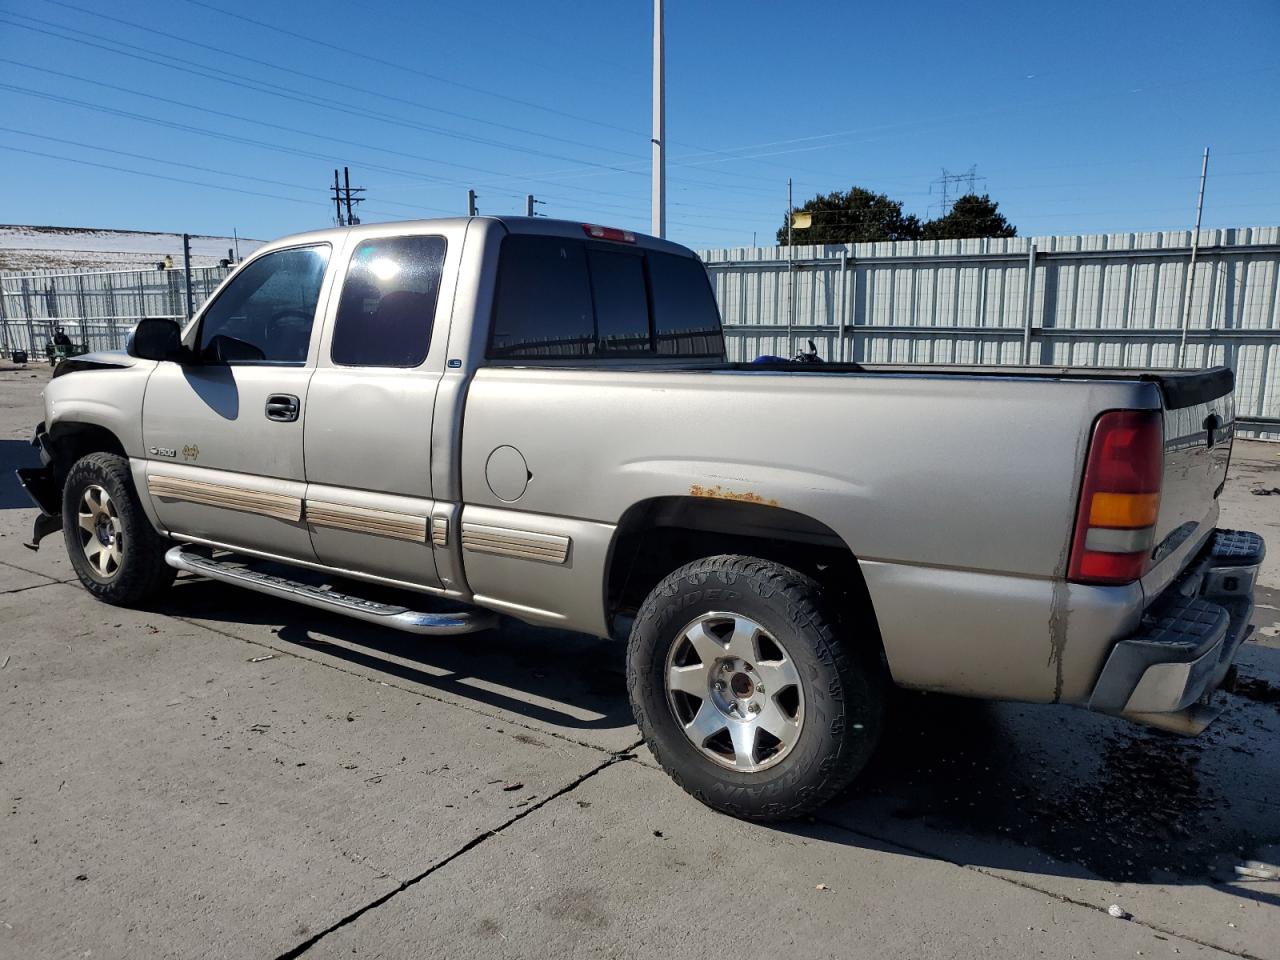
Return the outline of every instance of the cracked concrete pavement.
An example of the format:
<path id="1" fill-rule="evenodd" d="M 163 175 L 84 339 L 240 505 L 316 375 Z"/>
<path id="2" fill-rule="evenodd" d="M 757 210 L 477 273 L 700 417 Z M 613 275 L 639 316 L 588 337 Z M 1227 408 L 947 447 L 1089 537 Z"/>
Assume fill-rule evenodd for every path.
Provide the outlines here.
<path id="1" fill-rule="evenodd" d="M 1240 659 L 1247 685 L 1203 738 L 1188 742 L 1073 709 L 902 696 L 884 750 L 850 791 L 809 823 L 748 825 L 708 811 L 679 791 L 642 751 L 626 705 L 620 644 L 508 624 L 490 634 L 425 641 L 185 577 L 155 608 L 127 612 L 95 603 L 75 584 L 59 540 L 35 554 L 21 548 L 33 515 L 9 471 L 26 460 L 44 373 L 0 370 L 0 819 L 0 957 L 642 957 L 742 949 L 807 957 L 1218 956 L 1280 958 L 1280 881 L 1239 877 L 1237 864 L 1280 861 L 1280 603 L 1280 498 L 1250 494 L 1280 484 L 1280 445 L 1239 444 L 1222 523 L 1259 530 L 1275 545 L 1257 595 L 1259 636 Z M 1113 902 L 1134 914 L 1129 922 L 1106 915 Z"/>

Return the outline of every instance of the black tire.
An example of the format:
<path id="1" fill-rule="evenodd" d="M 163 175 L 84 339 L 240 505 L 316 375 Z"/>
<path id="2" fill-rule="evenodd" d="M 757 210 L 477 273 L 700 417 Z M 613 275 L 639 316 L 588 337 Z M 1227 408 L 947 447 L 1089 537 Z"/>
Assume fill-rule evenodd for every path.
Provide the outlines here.
<path id="1" fill-rule="evenodd" d="M 85 455 L 73 465 L 68 473 L 63 492 L 63 532 L 68 555 L 82 585 L 97 598 L 112 605 L 133 606 L 140 604 L 172 584 L 177 572 L 163 561 L 168 542 L 155 531 L 140 504 L 133 483 L 127 459 L 116 454 L 98 452 Z M 119 562 L 104 571 L 95 566 L 86 552 L 85 542 L 93 537 L 82 530 L 79 520 L 84 495 L 93 486 L 106 491 L 119 524 Z"/>
<path id="2" fill-rule="evenodd" d="M 706 805 L 740 818 L 761 821 L 791 819 L 814 811 L 846 787 L 868 762 L 879 738 L 890 684 L 875 642 L 843 644 L 833 629 L 834 618 L 824 612 L 820 585 L 792 569 L 753 557 L 724 555 L 695 561 L 671 573 L 646 597 L 634 624 L 628 645 L 627 684 L 636 721 L 654 757 L 678 785 Z M 709 758 L 687 735 L 667 692 L 668 659 L 686 627 L 704 613 L 734 613 L 751 619 L 775 638 L 798 670 L 805 715 L 793 745 L 773 765 L 753 773 L 730 769 Z"/>

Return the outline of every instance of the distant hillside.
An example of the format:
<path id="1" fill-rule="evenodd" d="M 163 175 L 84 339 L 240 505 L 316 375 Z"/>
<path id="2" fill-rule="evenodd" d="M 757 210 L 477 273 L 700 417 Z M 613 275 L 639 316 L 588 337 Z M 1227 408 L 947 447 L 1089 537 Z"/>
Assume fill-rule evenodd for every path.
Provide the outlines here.
<path id="1" fill-rule="evenodd" d="M 71 227 L 0 225 L 0 271 L 129 269 L 152 266 L 169 254 L 180 267 L 182 259 L 182 239 L 181 234 Z M 193 266 L 209 266 L 228 256 L 235 243 L 231 237 L 193 236 L 191 240 Z M 265 242 L 241 237 L 239 241 L 239 255 L 244 256 Z"/>

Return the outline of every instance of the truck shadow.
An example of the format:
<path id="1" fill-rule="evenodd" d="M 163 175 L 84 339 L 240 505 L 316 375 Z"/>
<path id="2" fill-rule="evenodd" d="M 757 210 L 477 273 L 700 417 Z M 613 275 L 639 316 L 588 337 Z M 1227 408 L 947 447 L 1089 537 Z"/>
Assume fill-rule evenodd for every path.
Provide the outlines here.
<path id="1" fill-rule="evenodd" d="M 20 467 L 39 466 L 40 462 L 38 453 L 28 440 L 0 439 L 0 510 L 17 509 L 26 509 L 32 507 L 32 503 L 13 472 Z"/>
<path id="2" fill-rule="evenodd" d="M 243 590 L 206 580 L 182 578 L 156 612 L 224 624 L 223 629 L 234 633 L 238 625 L 255 624 L 274 627 L 272 633 L 285 644 L 331 656 L 377 676 L 393 677 L 450 697 L 464 699 L 567 731 L 619 730 L 633 725 L 625 694 L 624 645 L 565 631 L 533 628 L 504 618 L 495 630 L 456 636 L 420 637 L 333 615 L 297 604 L 253 594 L 249 603 Z"/>
<path id="3" fill-rule="evenodd" d="M 936 695 L 895 693 L 886 732 L 873 761 L 847 792 L 806 823 L 774 825 L 774 829 L 850 846 L 889 847 L 977 867 L 1067 878 L 1099 878 L 1117 883 L 1231 885 L 1229 894 L 1280 907 L 1280 883 L 1240 883 L 1233 867 L 1249 859 L 1280 860 L 1280 804 L 1273 785 L 1280 780 L 1280 649 L 1248 643 L 1240 658 L 1243 694 L 1221 695 L 1227 710 L 1201 738 L 1187 740 L 1072 707 L 978 702 Z M 412 637 L 261 596 L 247 603 L 243 591 L 209 581 L 183 579 L 160 612 L 210 622 L 233 634 L 243 623 L 271 626 L 279 642 L 339 660 L 371 678 L 406 681 L 431 694 L 520 717 L 584 740 L 631 730 L 621 643 L 507 622 L 492 632 L 436 639 Z"/>

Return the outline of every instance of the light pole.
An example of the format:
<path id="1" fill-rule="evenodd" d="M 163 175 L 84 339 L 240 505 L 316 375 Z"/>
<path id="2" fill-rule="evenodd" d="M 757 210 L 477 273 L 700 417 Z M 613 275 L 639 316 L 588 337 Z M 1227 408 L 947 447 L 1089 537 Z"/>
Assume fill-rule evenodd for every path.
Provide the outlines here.
<path id="1" fill-rule="evenodd" d="M 664 25 L 663 0 L 654 0 L 653 55 L 653 68 L 652 184 L 651 233 L 658 237 L 665 237 L 665 92 L 664 67 Z"/>

